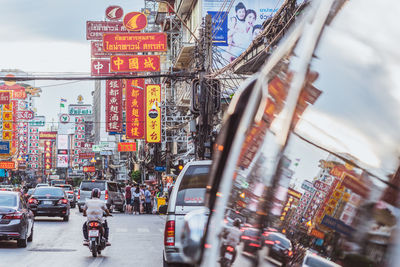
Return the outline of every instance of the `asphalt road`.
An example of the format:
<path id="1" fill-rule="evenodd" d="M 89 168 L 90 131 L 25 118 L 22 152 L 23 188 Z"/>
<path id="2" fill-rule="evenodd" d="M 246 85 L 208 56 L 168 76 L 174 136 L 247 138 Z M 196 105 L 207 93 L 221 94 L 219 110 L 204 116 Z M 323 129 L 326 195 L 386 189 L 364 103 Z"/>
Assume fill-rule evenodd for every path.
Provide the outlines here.
<path id="1" fill-rule="evenodd" d="M 82 233 L 82 225 L 85 219 L 76 207 L 75 209 L 71 209 L 71 214 L 69 222 L 63 222 L 61 218 L 41 217 L 37 217 L 35 221 L 33 242 L 29 243 L 26 248 L 17 248 L 15 241 L 0 241 L 0 267 L 23 266 L 46 266 L 50 267 L 61 266 L 87 266 L 91 267 L 100 266 L 162 266 L 163 233 L 164 231 L 164 217 L 156 215 L 130 215 L 114 213 L 113 217 L 107 218 L 110 229 L 110 236 L 109 240 L 113 246 L 104 249 L 101 255 L 96 258 L 92 257 L 88 247 L 82 245 L 83 238 Z"/>

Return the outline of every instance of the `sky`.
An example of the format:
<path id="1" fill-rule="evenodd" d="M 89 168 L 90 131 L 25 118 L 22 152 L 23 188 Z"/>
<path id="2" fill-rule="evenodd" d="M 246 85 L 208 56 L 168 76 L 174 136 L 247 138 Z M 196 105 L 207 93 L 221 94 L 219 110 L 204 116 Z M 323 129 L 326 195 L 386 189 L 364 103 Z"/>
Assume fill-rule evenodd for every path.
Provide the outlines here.
<path id="1" fill-rule="evenodd" d="M 86 21 L 90 20 L 94 21 L 105 20 L 105 9 L 111 5 L 118 5 L 123 8 L 124 14 L 139 10 L 144 7 L 144 0 L 107 1 L 103 0 L 38 0 L 34 1 L 28 0 L 0 0 L 0 7 L 1 12 L 0 21 L 0 69 L 17 69 L 30 73 L 85 73 L 90 76 L 90 41 L 86 40 Z M 94 89 L 94 81 L 77 81 L 36 81 L 31 84 L 42 89 L 42 93 L 40 98 L 35 99 L 38 115 L 46 115 L 46 122 L 58 121 L 57 114 L 60 110 L 60 97 L 67 99 L 67 104 L 77 103 L 77 96 L 82 95 L 85 103 L 92 103 L 91 93 Z"/>

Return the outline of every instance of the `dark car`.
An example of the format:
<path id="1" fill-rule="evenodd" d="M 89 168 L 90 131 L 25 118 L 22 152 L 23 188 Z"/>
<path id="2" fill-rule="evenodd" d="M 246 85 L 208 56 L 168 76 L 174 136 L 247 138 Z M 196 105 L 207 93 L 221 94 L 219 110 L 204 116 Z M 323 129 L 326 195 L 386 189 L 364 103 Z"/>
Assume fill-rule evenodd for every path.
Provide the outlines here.
<path id="1" fill-rule="evenodd" d="M 28 242 L 32 241 L 33 237 L 33 233 L 34 219 L 33 213 L 29 210 L 23 197 L 18 192 L 0 191 L 0 240 L 17 240 L 17 247 L 26 247 L 28 240 Z"/>
<path id="2" fill-rule="evenodd" d="M 70 207 L 73 208 L 77 207 L 76 206 L 77 200 L 76 195 L 73 189 L 72 185 L 66 184 L 56 184 L 55 187 L 59 187 L 63 189 L 67 195 L 68 199 L 70 203 Z"/>
<path id="3" fill-rule="evenodd" d="M 241 237 L 241 241 L 243 242 L 243 252 L 246 253 L 255 254 L 255 253 L 259 248 L 260 250 L 261 245 L 259 229 L 250 227 L 246 227 L 245 229 L 244 227 L 243 233 Z"/>
<path id="4" fill-rule="evenodd" d="M 269 248 L 267 253 L 267 257 L 270 257 L 277 260 L 281 262 L 285 265 L 290 261 L 293 255 L 292 246 L 291 241 L 290 240 L 286 238 L 286 236 L 280 233 L 270 233 L 266 238 L 265 243 Z"/>
<path id="5" fill-rule="evenodd" d="M 34 192 L 30 199 L 28 201 L 29 208 L 31 209 L 35 216 L 49 216 L 54 217 L 58 216 L 63 218 L 64 221 L 68 221 L 70 213 L 70 206 L 67 195 L 62 188 L 56 187 L 38 187 Z"/>

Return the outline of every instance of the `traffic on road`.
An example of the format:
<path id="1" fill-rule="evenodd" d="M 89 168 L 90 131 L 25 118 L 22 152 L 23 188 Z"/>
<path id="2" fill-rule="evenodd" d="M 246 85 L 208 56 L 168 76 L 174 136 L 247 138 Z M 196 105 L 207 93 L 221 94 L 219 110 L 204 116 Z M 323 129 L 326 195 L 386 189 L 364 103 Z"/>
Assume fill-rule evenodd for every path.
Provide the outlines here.
<path id="1" fill-rule="evenodd" d="M 114 4 L 104 0 L 79 2 L 57 1 L 45 5 L 40 1 L 18 3 L 8 0 L 1 4 L 0 32 L 4 38 L 0 41 L 0 266 L 138 266 L 189 267 L 302 266 L 317 267 L 400 266 L 400 63 L 398 19 L 400 2 L 392 0 L 275 0 L 205 1 L 121 0 Z"/>

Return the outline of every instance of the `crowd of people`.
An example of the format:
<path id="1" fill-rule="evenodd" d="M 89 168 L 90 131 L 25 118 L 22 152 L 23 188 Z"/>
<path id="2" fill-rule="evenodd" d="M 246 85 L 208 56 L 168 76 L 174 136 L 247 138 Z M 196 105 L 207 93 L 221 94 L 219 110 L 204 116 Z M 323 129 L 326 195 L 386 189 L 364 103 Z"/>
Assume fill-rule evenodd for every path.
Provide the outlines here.
<path id="1" fill-rule="evenodd" d="M 158 209 L 158 204 L 159 198 L 163 197 L 167 197 L 162 191 L 159 186 L 155 186 L 151 187 L 147 185 L 134 184 L 130 181 L 125 188 L 126 210 L 125 212 L 128 214 L 132 214 L 136 215 L 143 214 L 153 214 L 158 212 L 157 207 Z"/>

